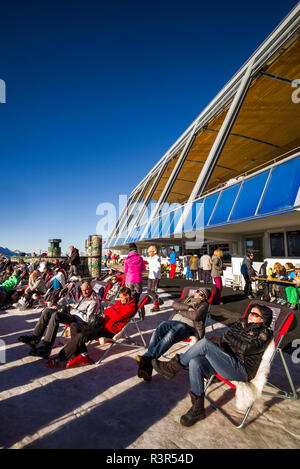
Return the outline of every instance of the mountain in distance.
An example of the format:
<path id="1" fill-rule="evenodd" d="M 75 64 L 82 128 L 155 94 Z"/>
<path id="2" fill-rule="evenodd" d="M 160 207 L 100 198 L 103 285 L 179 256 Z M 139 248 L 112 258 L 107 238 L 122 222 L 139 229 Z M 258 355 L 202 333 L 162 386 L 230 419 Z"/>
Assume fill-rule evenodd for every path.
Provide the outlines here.
<path id="1" fill-rule="evenodd" d="M 2 254 L 6 257 L 20 256 L 20 255 L 22 251 L 18 250 L 13 251 L 7 248 L 4 248 L 0 246 L 0 254 Z"/>

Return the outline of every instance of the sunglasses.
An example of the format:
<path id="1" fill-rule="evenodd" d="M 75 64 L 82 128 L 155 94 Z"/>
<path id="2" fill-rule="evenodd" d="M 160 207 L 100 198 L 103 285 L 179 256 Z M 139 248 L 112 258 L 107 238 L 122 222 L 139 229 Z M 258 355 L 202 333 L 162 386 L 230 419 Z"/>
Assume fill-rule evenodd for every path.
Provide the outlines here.
<path id="1" fill-rule="evenodd" d="M 251 310 L 250 314 L 255 317 L 258 317 L 262 319 L 264 318 L 259 314 L 255 312 L 252 312 Z"/>

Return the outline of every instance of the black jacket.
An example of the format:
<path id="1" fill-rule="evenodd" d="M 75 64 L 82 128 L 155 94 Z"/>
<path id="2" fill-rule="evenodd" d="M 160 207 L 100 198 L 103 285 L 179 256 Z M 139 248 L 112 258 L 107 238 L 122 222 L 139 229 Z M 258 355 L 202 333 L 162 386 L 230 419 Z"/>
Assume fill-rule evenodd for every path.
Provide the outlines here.
<path id="1" fill-rule="evenodd" d="M 70 264 L 73 265 L 79 265 L 80 263 L 80 258 L 78 249 L 74 248 L 72 251 L 70 258 Z"/>
<path id="2" fill-rule="evenodd" d="M 247 323 L 247 319 L 242 319 L 232 325 L 228 331 L 222 337 L 220 346 L 225 352 L 234 356 L 243 364 L 248 375 L 249 380 L 253 379 L 255 376 L 261 361 L 264 352 L 272 338 L 272 331 L 262 323 Z"/>
<path id="3" fill-rule="evenodd" d="M 194 328 L 196 332 L 200 339 L 204 337 L 205 333 L 205 324 L 206 316 L 208 311 L 209 305 L 207 301 L 202 301 L 198 303 L 196 307 L 194 307 L 194 311 L 188 311 L 193 306 L 183 302 L 186 300 L 179 300 L 173 302 L 173 307 L 175 311 L 170 317 L 170 321 L 174 317 L 176 313 L 179 313 L 187 318 L 192 320 L 194 324 Z"/>

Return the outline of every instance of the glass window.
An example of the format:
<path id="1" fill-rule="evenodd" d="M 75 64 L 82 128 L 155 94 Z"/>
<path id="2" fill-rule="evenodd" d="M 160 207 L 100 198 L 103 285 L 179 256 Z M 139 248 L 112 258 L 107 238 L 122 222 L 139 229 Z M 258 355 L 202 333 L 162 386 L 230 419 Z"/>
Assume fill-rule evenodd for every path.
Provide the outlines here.
<path id="1" fill-rule="evenodd" d="M 241 184 L 237 184 L 229 188 L 223 190 L 212 218 L 210 222 L 210 225 L 226 222 L 232 209 L 235 200 L 239 189 Z"/>
<path id="2" fill-rule="evenodd" d="M 193 203 L 193 204 L 190 209 L 189 213 L 184 223 L 184 226 L 182 231 L 186 233 L 189 232 L 193 231 L 193 226 L 195 222 L 196 218 L 196 203 Z"/>
<path id="3" fill-rule="evenodd" d="M 170 212 L 163 217 L 162 222 L 162 237 L 165 237 L 170 235 L 171 230 L 173 230 L 174 233 L 174 230 L 173 221 L 175 213 L 174 212 Z"/>
<path id="4" fill-rule="evenodd" d="M 287 162 L 277 166 L 273 169 L 271 177 L 258 213 L 260 214 L 267 213 L 284 209 L 294 206 L 299 188 L 300 161 L 300 157 L 287 161 Z"/>
<path id="5" fill-rule="evenodd" d="M 201 199 L 196 202 L 196 218 L 195 222 L 193 226 L 193 230 L 197 230 L 204 226 L 203 217 L 203 211 L 204 203 L 204 199 Z"/>
<path id="6" fill-rule="evenodd" d="M 215 206 L 217 200 L 219 196 L 218 192 L 211 195 L 212 196 L 207 196 L 204 202 L 204 207 L 202 212 L 201 213 L 202 223 L 203 221 L 203 226 L 207 225 L 210 218 L 213 210 Z M 200 229 L 201 225 L 199 222 L 199 227 Z M 197 223 L 198 225 L 198 221 L 197 219 Z"/>
<path id="7" fill-rule="evenodd" d="M 271 256 L 278 257 L 283 257 L 285 256 L 284 239 L 284 233 L 271 233 L 270 235 L 271 255 Z"/>
<path id="8" fill-rule="evenodd" d="M 264 172 L 245 180 L 244 182 L 232 214 L 230 220 L 242 219 L 249 217 L 254 216 L 269 173 L 269 170 Z"/>
<path id="9" fill-rule="evenodd" d="M 288 256 L 291 257 L 300 257 L 300 231 L 289 231 L 291 232 L 287 232 L 287 238 Z"/>
<path id="10" fill-rule="evenodd" d="M 181 208 L 175 211 L 173 221 L 170 228 L 170 234 L 174 234 L 174 231 L 183 212 L 183 208 Z"/>
<path id="11" fill-rule="evenodd" d="M 160 220 L 161 219 L 157 218 L 153 220 L 151 224 L 151 238 L 158 238 L 159 236 L 159 225 Z"/>

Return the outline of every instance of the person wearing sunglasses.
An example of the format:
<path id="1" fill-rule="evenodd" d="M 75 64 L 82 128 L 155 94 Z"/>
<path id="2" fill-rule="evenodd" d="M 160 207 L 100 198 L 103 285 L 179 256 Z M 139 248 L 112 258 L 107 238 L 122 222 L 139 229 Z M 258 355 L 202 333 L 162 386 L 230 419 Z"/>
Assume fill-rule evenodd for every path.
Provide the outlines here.
<path id="1" fill-rule="evenodd" d="M 272 310 L 265 305 L 252 304 L 244 318 L 236 322 L 220 337 L 202 338 L 185 353 L 177 355 L 168 361 L 152 360 L 152 365 L 157 372 L 168 379 L 173 378 L 177 372 L 188 367 L 190 383 L 190 394 L 192 405 L 188 412 L 181 417 L 180 422 L 183 426 L 192 426 L 198 421 L 205 418 L 204 401 L 204 379 L 214 374 L 218 374 L 230 381 L 241 381 L 246 382 L 252 380 L 255 376 L 264 353 L 273 336 L 270 326 L 272 321 Z"/>
<path id="2" fill-rule="evenodd" d="M 136 359 L 138 366 L 137 376 L 147 381 L 151 381 L 153 368 L 151 363 L 154 358 L 158 358 L 162 355 L 174 344 L 193 336 L 197 339 L 204 337 L 205 331 L 205 321 L 209 306 L 208 301 L 210 290 L 203 288 L 197 290 L 193 296 L 190 296 L 183 300 L 174 301 L 172 306 L 174 311 L 168 320 L 162 322 L 154 332 L 150 340 L 147 352 L 143 355 L 137 355 Z"/>

